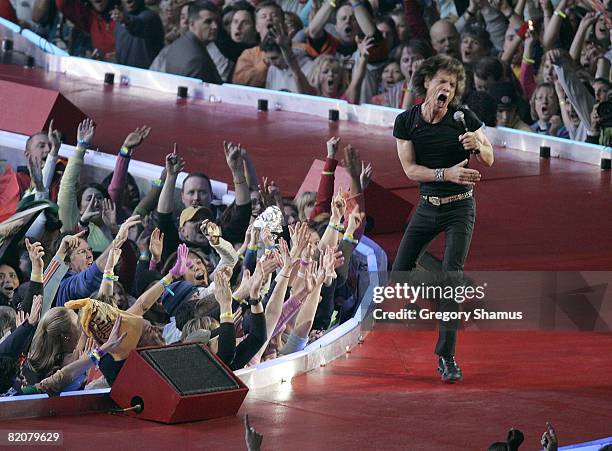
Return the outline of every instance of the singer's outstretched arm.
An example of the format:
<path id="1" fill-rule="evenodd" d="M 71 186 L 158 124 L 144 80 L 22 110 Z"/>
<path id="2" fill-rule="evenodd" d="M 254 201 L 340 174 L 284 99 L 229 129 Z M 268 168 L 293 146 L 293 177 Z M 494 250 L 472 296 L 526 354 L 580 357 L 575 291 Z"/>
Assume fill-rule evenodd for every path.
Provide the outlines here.
<path id="1" fill-rule="evenodd" d="M 493 148 L 490 142 L 484 133 L 482 128 L 475 132 L 480 143 L 480 147 L 479 148 L 480 152 L 477 156 L 477 160 L 481 163 L 488 167 L 492 166 L 494 162 L 494 155 Z"/>

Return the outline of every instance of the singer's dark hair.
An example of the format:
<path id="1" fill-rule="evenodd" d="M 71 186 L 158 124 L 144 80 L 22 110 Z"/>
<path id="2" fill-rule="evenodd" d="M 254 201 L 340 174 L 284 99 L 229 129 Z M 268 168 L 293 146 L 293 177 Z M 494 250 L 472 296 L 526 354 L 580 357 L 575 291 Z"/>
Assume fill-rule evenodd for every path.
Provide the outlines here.
<path id="1" fill-rule="evenodd" d="M 443 54 L 439 54 L 425 60 L 413 75 L 413 88 L 416 96 L 426 97 L 425 81 L 430 80 L 440 71 L 448 72 L 456 77 L 457 84 L 456 85 L 455 96 L 450 103 L 458 104 L 465 90 L 466 74 L 462 63 L 455 58 Z"/>

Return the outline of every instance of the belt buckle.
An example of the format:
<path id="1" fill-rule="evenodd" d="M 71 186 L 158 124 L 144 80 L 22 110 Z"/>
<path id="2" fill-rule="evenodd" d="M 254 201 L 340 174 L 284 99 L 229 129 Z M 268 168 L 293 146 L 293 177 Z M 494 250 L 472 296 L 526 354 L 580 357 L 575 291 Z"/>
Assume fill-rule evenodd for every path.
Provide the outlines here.
<path id="1" fill-rule="evenodd" d="M 440 198 L 438 197 L 430 196 L 429 199 L 430 203 L 435 206 L 440 206 L 441 204 Z"/>

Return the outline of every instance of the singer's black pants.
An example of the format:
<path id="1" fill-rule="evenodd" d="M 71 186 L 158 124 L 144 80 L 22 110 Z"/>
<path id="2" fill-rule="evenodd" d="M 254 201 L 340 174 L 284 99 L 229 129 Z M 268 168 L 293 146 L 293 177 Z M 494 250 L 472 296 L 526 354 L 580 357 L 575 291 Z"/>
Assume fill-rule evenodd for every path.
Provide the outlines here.
<path id="1" fill-rule="evenodd" d="M 393 271 L 410 271 L 414 269 L 419 258 L 429 244 L 438 234 L 445 232 L 445 249 L 444 253 L 442 283 L 446 285 L 462 284 L 464 264 L 467 256 L 472 236 L 476 214 L 476 206 L 474 198 L 466 199 L 439 206 L 435 206 L 421 198 L 418 206 L 406 229 L 398 250 L 397 256 L 393 266 Z M 458 320 L 444 321 L 439 320 L 439 335 L 435 350 L 436 354 L 443 356 L 454 356 L 457 337 Z M 459 304 L 452 299 L 439 299 L 438 312 L 458 312 Z"/>

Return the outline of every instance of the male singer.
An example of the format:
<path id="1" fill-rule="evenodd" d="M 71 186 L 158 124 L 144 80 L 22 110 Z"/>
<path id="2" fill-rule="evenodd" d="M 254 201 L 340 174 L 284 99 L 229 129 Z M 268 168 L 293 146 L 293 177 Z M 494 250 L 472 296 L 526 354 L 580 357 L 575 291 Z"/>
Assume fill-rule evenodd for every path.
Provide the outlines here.
<path id="1" fill-rule="evenodd" d="M 408 178 L 419 182 L 420 202 L 404 234 L 392 271 L 408 271 L 414 269 L 418 259 L 429 243 L 442 231 L 446 234 L 443 268 L 447 280 L 460 280 L 473 232 L 476 210 L 472 187 L 482 178 L 478 170 L 466 168 L 471 155 L 486 166 L 491 166 L 494 160 L 493 149 L 483 132 L 483 124 L 473 112 L 452 105 L 461 98 L 465 84 L 465 72 L 461 62 L 445 55 L 438 55 L 425 60 L 413 76 L 413 88 L 416 95 L 425 98 L 424 102 L 405 111 L 396 118 L 393 134 L 397 141 L 398 154 L 404 171 Z M 457 336 L 457 321 L 439 322 L 439 335 L 435 351 L 438 356 L 438 370 L 444 382 L 451 382 L 462 380 L 461 370 L 455 360 L 455 347 Z M 439 301 L 439 311 L 458 311 L 458 303 L 450 299 Z"/>

